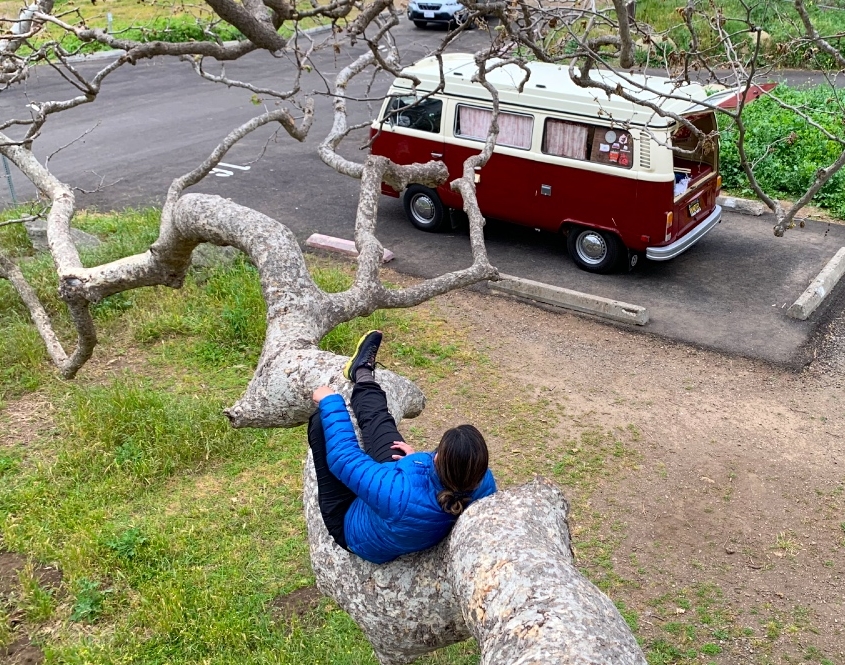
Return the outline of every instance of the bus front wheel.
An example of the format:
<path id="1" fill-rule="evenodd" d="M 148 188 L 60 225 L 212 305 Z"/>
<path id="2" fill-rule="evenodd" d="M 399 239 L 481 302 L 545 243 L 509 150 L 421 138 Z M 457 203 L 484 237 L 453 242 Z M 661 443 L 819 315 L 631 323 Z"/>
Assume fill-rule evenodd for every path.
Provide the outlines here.
<path id="1" fill-rule="evenodd" d="M 568 231 L 567 246 L 570 255 L 578 267 L 588 272 L 605 274 L 613 271 L 617 265 L 624 248 L 622 242 L 614 233 L 580 226 L 574 226 Z"/>
<path id="2" fill-rule="evenodd" d="M 407 219 L 417 228 L 431 233 L 442 229 L 446 220 L 446 210 L 435 191 L 429 188 L 419 185 L 411 185 L 406 190 L 403 200 L 403 204 Z"/>

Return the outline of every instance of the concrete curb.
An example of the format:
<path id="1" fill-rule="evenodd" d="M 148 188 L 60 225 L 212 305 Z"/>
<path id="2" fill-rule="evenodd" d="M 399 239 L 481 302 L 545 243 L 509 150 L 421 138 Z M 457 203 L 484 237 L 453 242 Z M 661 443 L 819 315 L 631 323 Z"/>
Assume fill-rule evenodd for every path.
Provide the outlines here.
<path id="1" fill-rule="evenodd" d="M 806 320 L 832 291 L 845 272 L 845 247 L 842 247 L 819 273 L 804 292 L 790 307 L 787 311 L 787 315 L 798 320 Z"/>
<path id="2" fill-rule="evenodd" d="M 126 53 L 126 51 L 118 49 L 112 49 L 114 50 L 100 51 L 89 54 L 67 57 L 67 61 L 73 63 L 86 62 L 113 58 L 118 57 Z M 299 35 L 315 35 L 330 31 L 333 27 L 329 24 L 298 31 Z M 228 46 L 239 43 L 238 41 L 225 41 L 223 46 Z"/>
<path id="3" fill-rule="evenodd" d="M 722 206 L 723 210 L 747 215 L 760 216 L 769 210 L 762 202 L 734 197 L 719 196 L 716 200 L 717 204 Z"/>
<path id="4" fill-rule="evenodd" d="M 649 316 L 647 308 L 542 283 L 507 275 L 500 275 L 501 280 L 487 282 L 490 289 L 522 297 L 615 321 L 642 326 L 648 322 Z"/>
<path id="5" fill-rule="evenodd" d="M 359 254 L 353 241 L 315 233 L 308 238 L 305 243 L 308 246 L 313 248 L 331 252 L 338 253 L 358 258 Z M 383 252 L 382 263 L 387 263 L 395 258 L 394 253 L 384 248 Z"/>

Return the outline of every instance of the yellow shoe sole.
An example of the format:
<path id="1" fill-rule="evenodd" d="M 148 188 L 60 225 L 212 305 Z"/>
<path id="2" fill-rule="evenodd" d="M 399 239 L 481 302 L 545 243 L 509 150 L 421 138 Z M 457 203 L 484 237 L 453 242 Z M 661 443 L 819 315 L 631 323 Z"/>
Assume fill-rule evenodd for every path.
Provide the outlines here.
<path id="1" fill-rule="evenodd" d="M 375 332 L 381 332 L 377 330 L 370 330 L 361 337 L 358 342 L 354 353 L 346 364 L 343 371 L 343 375 L 347 380 L 354 381 L 354 379 L 350 374 L 352 365 L 359 352 L 362 345 L 366 338 L 371 334 Z"/>

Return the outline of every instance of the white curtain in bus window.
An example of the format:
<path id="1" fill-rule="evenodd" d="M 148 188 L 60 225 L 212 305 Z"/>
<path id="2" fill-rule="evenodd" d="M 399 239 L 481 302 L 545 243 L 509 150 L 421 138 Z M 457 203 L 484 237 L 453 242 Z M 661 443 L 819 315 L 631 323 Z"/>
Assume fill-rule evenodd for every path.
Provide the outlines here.
<path id="1" fill-rule="evenodd" d="M 499 129 L 498 144 L 527 149 L 531 147 L 532 132 L 533 126 L 533 117 L 506 113 L 499 113 Z"/>
<path id="2" fill-rule="evenodd" d="M 587 150 L 588 130 L 587 126 L 547 118 L 542 151 L 547 154 L 583 160 L 586 159 Z"/>
<path id="3" fill-rule="evenodd" d="M 533 117 L 500 112 L 499 117 L 499 133 L 496 144 L 526 149 L 530 148 L 533 124 Z M 472 107 L 459 106 L 459 135 L 475 139 L 485 140 L 489 130 L 492 114 L 491 110 Z"/>

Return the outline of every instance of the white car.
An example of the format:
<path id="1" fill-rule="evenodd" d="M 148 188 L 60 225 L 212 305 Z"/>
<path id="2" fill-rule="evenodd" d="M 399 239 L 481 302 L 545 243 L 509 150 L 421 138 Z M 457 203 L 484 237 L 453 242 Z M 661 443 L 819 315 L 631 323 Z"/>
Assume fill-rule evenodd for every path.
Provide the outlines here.
<path id="1" fill-rule="evenodd" d="M 411 0 L 408 6 L 407 15 L 417 28 L 425 28 L 428 23 L 437 23 L 446 24 L 450 27 L 456 27 L 463 24 L 467 20 L 469 12 L 461 3 L 454 0 L 421 1 Z"/>

